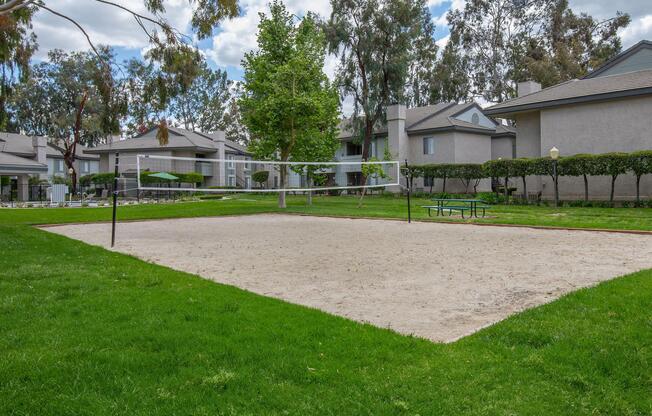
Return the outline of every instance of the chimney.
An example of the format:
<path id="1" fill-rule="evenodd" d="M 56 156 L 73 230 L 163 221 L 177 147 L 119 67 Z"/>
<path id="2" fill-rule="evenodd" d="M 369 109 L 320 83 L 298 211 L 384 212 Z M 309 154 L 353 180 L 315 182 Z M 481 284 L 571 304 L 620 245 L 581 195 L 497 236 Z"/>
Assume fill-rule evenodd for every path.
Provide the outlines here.
<path id="1" fill-rule="evenodd" d="M 32 136 L 32 144 L 33 150 L 35 154 L 35 160 L 40 163 L 47 165 L 47 158 L 46 154 L 47 138 L 42 136 Z M 38 176 L 42 179 L 46 178 L 48 174 L 41 174 Z"/>
<path id="2" fill-rule="evenodd" d="M 408 156 L 408 140 L 405 123 L 406 117 L 406 107 L 401 104 L 395 104 L 387 107 L 387 119 L 388 141 L 389 149 L 394 159 L 403 162 Z"/>
<path id="3" fill-rule="evenodd" d="M 538 83 L 534 81 L 524 81 L 526 82 L 522 82 L 518 83 L 517 88 L 518 97 L 519 97 L 540 91 L 541 89 L 541 84 Z"/>

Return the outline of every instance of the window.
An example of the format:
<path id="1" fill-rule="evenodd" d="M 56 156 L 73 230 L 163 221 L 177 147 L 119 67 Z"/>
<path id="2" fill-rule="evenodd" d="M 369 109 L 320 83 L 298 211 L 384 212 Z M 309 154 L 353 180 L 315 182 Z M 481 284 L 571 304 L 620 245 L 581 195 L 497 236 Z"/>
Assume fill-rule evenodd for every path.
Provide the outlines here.
<path id="1" fill-rule="evenodd" d="M 474 124 L 479 125 L 480 121 L 480 118 L 478 114 L 477 113 L 473 113 L 471 118 L 471 122 Z"/>
<path id="2" fill-rule="evenodd" d="M 346 147 L 346 155 L 349 156 L 353 156 L 362 155 L 362 146 L 358 144 L 356 144 L 352 142 L 347 142 Z"/>
<path id="3" fill-rule="evenodd" d="M 247 189 L 251 189 L 251 178 L 250 176 L 246 176 L 245 179 L 245 188 Z"/>
<path id="4" fill-rule="evenodd" d="M 514 138 L 512 141 L 512 158 L 517 158 L 517 155 L 516 142 Z"/>
<path id="5" fill-rule="evenodd" d="M 229 176 L 228 177 L 228 186 L 231 187 L 235 187 L 236 185 L 236 180 L 235 176 L 231 175 Z"/>
<path id="6" fill-rule="evenodd" d="M 424 187 L 430 187 L 434 186 L 434 178 L 431 176 L 424 176 Z"/>
<path id="7" fill-rule="evenodd" d="M 64 160 L 60 159 L 55 159 L 54 162 L 54 172 L 56 173 L 60 173 L 64 172 Z"/>
<path id="8" fill-rule="evenodd" d="M 235 165 L 234 161 L 233 163 L 234 157 L 233 155 L 227 155 L 227 161 L 228 159 L 227 166 L 230 169 L 234 169 Z"/>
<path id="9" fill-rule="evenodd" d="M 423 154 L 428 155 L 433 155 L 435 152 L 435 145 L 434 138 L 430 137 L 427 137 L 423 139 Z"/>
<path id="10" fill-rule="evenodd" d="M 245 158 L 246 161 L 244 165 L 244 170 L 251 170 L 251 158 Z"/>
<path id="11" fill-rule="evenodd" d="M 362 173 L 360 172 L 347 172 L 347 186 L 360 186 L 362 183 Z"/>
<path id="12" fill-rule="evenodd" d="M 80 162 L 81 172 L 86 174 L 90 172 L 90 161 L 85 160 Z"/>

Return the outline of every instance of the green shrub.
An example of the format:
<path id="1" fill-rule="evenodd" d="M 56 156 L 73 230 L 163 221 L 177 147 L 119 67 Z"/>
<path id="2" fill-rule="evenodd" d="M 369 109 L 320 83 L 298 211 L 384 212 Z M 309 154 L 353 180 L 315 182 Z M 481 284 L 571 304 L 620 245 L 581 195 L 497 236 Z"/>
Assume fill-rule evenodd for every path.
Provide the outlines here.
<path id="1" fill-rule="evenodd" d="M 596 167 L 595 174 L 598 175 L 603 175 L 610 176 L 611 180 L 610 203 L 613 204 L 615 191 L 615 183 L 618 176 L 629 171 L 631 167 L 631 161 L 630 156 L 626 153 L 614 152 L 610 153 L 600 154 L 595 156 Z"/>
<path id="2" fill-rule="evenodd" d="M 115 177 L 114 173 L 98 173 L 91 176 L 91 182 L 94 184 L 104 184 L 104 185 L 113 183 Z"/>
<path id="3" fill-rule="evenodd" d="M 262 188 L 269 178 L 269 171 L 263 170 L 259 171 L 257 171 L 253 173 L 251 177 L 254 182 L 259 184 L 257 185 Z"/>

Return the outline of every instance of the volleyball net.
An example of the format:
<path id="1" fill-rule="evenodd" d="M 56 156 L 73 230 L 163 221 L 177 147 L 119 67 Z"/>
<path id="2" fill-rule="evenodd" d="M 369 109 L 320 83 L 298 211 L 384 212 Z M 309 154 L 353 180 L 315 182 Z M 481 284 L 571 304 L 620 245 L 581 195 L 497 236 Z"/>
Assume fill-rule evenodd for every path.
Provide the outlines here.
<path id="1" fill-rule="evenodd" d="M 365 189 L 381 189 L 400 186 L 400 163 L 396 161 L 344 161 L 318 162 L 255 160 L 239 155 L 227 155 L 225 159 L 213 159 L 202 157 L 188 157 L 140 154 L 136 158 L 137 187 L 141 191 L 180 191 L 213 193 L 230 192 L 274 193 L 279 192 L 347 192 Z M 285 174 L 285 181 L 280 179 Z"/>

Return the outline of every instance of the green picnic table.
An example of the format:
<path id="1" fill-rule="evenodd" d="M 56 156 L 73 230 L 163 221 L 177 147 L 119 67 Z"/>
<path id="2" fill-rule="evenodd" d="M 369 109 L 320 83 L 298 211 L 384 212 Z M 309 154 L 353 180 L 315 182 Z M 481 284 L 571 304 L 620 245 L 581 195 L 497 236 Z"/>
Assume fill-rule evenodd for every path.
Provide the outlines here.
<path id="1" fill-rule="evenodd" d="M 482 217 L 485 217 L 486 210 L 490 206 L 484 205 L 484 201 L 477 199 L 457 199 L 437 198 L 433 198 L 434 205 L 421 206 L 428 210 L 429 216 L 432 216 L 432 211 L 435 210 L 437 216 L 442 215 L 442 217 L 447 209 L 449 216 L 455 211 L 459 211 L 464 219 L 465 217 L 465 212 L 468 212 L 470 217 L 478 218 L 478 209 L 482 210 Z"/>

